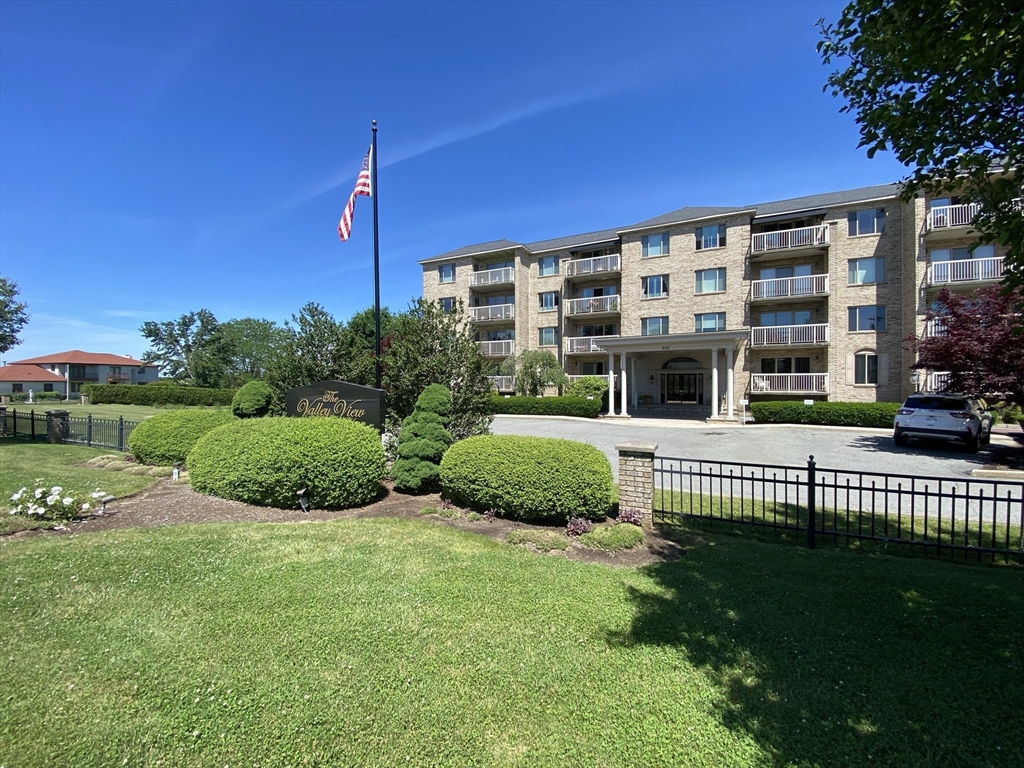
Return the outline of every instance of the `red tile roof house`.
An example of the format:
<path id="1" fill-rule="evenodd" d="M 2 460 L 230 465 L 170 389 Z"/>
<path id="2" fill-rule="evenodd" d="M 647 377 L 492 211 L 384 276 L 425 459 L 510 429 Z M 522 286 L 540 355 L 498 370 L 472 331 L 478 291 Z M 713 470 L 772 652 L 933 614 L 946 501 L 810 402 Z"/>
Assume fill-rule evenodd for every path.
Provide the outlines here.
<path id="1" fill-rule="evenodd" d="M 56 381 L 51 380 L 56 391 L 68 392 L 71 399 L 77 399 L 82 385 L 88 383 L 111 384 L 143 384 L 156 382 L 159 377 L 159 368 L 128 357 L 105 353 L 95 353 L 72 350 L 64 352 L 15 361 L 1 369 L 38 367 L 43 374 L 55 375 L 67 389 L 63 386 L 56 390 Z M 3 377 L 0 381 L 15 384 L 13 380 Z M 0 388 L 0 392 L 7 394 L 8 390 Z M 23 383 L 23 392 L 28 389 Z"/>
<path id="2" fill-rule="evenodd" d="M 21 392 L 56 392 L 65 393 L 66 382 L 62 376 L 35 365 L 27 365 L 13 364 L 0 367 L 0 395 L 8 395 Z"/>

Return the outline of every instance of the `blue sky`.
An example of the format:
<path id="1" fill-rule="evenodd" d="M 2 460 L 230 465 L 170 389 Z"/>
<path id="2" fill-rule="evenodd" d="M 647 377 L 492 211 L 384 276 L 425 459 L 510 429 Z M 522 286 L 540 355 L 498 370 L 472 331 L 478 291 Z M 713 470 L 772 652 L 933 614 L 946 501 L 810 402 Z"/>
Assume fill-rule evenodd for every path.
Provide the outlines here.
<path id="1" fill-rule="evenodd" d="M 222 321 L 249 316 L 282 321 L 313 300 L 342 320 L 373 303 L 371 202 L 358 199 L 352 239 L 341 244 L 335 229 L 370 140 L 370 120 L 378 119 L 381 303 L 400 311 L 422 290 L 418 260 L 470 243 L 506 238 L 525 242 L 625 225 L 687 205 L 738 205 L 895 181 L 906 173 L 889 155 L 867 160 L 853 120 L 821 87 L 828 73 L 815 51 L 817 18 L 837 19 L 843 2 L 519 3 L 24 3 L 6 0 L 0 8 L 0 273 L 18 282 L 31 316 L 21 345 L 5 353 L 8 361 L 74 348 L 141 356 L 147 345 L 137 330 L 145 320 L 169 320 L 205 306 Z"/>

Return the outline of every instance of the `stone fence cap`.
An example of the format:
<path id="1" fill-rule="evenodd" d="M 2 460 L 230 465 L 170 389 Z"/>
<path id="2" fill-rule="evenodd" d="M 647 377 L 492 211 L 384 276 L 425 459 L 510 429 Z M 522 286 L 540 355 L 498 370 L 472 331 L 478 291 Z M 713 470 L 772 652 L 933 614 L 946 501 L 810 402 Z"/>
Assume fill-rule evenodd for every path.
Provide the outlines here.
<path id="1" fill-rule="evenodd" d="M 658 445 L 651 443 L 643 443 L 638 442 L 634 443 L 623 443 L 615 446 L 617 452 L 653 453 L 657 451 Z"/>

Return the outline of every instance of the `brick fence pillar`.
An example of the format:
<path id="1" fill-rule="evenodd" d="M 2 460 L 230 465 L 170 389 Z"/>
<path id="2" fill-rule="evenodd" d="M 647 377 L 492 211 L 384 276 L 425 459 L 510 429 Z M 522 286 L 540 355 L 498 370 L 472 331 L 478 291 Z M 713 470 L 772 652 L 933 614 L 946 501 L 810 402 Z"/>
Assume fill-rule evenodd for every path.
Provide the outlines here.
<path id="1" fill-rule="evenodd" d="M 653 529 L 654 460 L 657 444 L 637 443 L 626 443 L 615 446 L 619 456 L 618 501 L 620 511 L 624 509 L 635 509 L 640 511 L 643 521 L 643 527 L 648 530 Z"/>
<path id="2" fill-rule="evenodd" d="M 64 439 L 70 435 L 70 412 L 62 410 L 46 410 L 47 436 L 47 442 L 51 444 L 58 444 L 63 443 Z"/>

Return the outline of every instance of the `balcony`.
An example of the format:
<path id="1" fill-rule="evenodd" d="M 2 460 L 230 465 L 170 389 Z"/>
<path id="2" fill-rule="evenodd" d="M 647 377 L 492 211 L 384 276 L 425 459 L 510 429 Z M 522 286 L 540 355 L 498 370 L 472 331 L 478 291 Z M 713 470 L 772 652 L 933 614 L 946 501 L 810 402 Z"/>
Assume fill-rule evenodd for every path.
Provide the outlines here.
<path id="1" fill-rule="evenodd" d="M 758 301 L 763 300 L 823 297 L 829 295 L 829 277 L 825 274 L 751 281 L 751 301 Z"/>
<path id="2" fill-rule="evenodd" d="M 807 324 L 805 325 L 751 327 L 751 345 L 755 347 L 803 346 L 817 346 L 829 344 L 829 324 Z"/>
<path id="3" fill-rule="evenodd" d="M 593 297 L 567 300 L 564 304 L 567 315 L 593 315 L 619 313 L 620 309 L 620 297 L 616 295 Z"/>
<path id="4" fill-rule="evenodd" d="M 948 332 L 948 327 L 944 319 L 934 318 L 925 322 L 922 338 L 929 338 L 945 336 Z"/>
<path id="5" fill-rule="evenodd" d="M 109 374 L 107 377 L 107 383 L 113 384 L 130 383 L 131 377 L 127 374 Z"/>
<path id="6" fill-rule="evenodd" d="M 570 279 L 591 277 L 620 272 L 620 258 L 618 254 L 584 259 L 573 260 L 566 262 L 565 276 Z"/>
<path id="7" fill-rule="evenodd" d="M 801 250 L 818 250 L 828 247 L 830 242 L 829 225 L 822 225 L 786 230 L 753 234 L 751 242 L 751 252 L 753 256 L 757 256 L 772 253 L 778 256 L 788 255 Z"/>
<path id="8" fill-rule="evenodd" d="M 514 392 L 514 377 L 510 376 L 488 376 L 487 378 L 491 381 L 493 388 L 499 392 Z"/>
<path id="9" fill-rule="evenodd" d="M 470 308 L 470 319 L 474 322 L 484 322 L 508 320 L 514 319 L 515 304 L 500 304 L 475 307 Z"/>
<path id="10" fill-rule="evenodd" d="M 470 278 L 470 287 L 478 289 L 488 289 L 494 287 L 506 286 L 514 283 L 514 267 L 505 267 L 496 269 L 474 272 Z"/>
<path id="11" fill-rule="evenodd" d="M 514 340 L 500 340 L 498 341 L 486 341 L 478 342 L 481 354 L 486 357 L 508 357 L 514 354 Z"/>
<path id="12" fill-rule="evenodd" d="M 928 265 L 926 279 L 928 286 L 945 285 L 973 282 L 996 281 L 1001 280 L 1004 274 L 1004 259 L 1000 257 L 984 258 L 937 262 Z"/>
<path id="13" fill-rule="evenodd" d="M 923 383 L 922 392 L 932 393 L 944 392 L 949 385 L 950 372 L 941 372 L 929 371 L 923 378 Z"/>
<path id="14" fill-rule="evenodd" d="M 618 335 L 606 335 L 604 336 L 574 337 L 567 337 L 564 339 L 565 343 L 565 353 L 570 354 L 593 353 L 600 353 L 604 351 L 597 347 L 604 340 L 614 338 L 618 338 Z"/>
<path id="15" fill-rule="evenodd" d="M 926 229 L 929 233 L 941 230 L 947 230 L 953 228 L 961 228 L 969 226 L 974 217 L 981 211 L 980 203 L 963 204 L 932 207 L 926 214 Z"/>
<path id="16" fill-rule="evenodd" d="M 829 394 L 829 373 L 762 373 L 751 375 L 750 392 L 754 394 Z"/>

